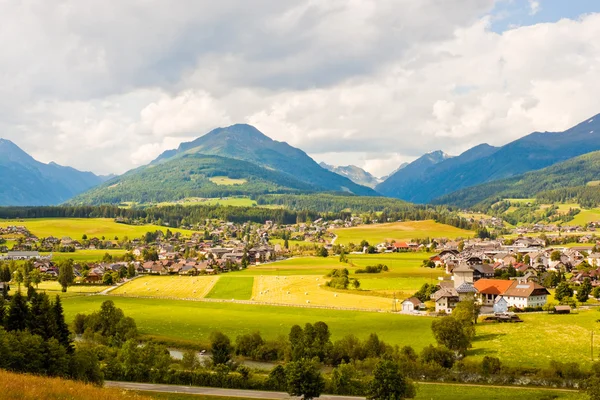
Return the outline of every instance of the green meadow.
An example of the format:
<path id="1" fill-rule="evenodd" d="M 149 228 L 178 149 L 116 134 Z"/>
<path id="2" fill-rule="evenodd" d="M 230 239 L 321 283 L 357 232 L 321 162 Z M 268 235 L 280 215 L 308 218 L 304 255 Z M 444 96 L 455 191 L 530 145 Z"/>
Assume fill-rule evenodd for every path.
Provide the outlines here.
<path id="1" fill-rule="evenodd" d="M 365 225 L 349 228 L 334 229 L 334 233 L 338 236 L 336 244 L 348 244 L 350 243 L 359 244 L 363 239 L 373 245 L 383 242 L 392 240 L 399 241 L 409 241 L 412 239 L 437 238 L 447 238 L 452 239 L 460 237 L 465 238 L 473 237 L 474 232 L 453 227 L 453 226 L 437 223 L 431 220 L 426 221 L 413 221 Z"/>
<path id="2" fill-rule="evenodd" d="M 211 290 L 204 298 L 219 299 L 223 299 L 227 300 L 231 299 L 240 300 L 249 300 L 252 298 L 252 294 L 254 281 L 254 277 L 243 277 L 221 276 Z"/>
<path id="3" fill-rule="evenodd" d="M 387 313 L 349 311 L 283 306 L 262 306 L 229 303 L 200 302 L 179 300 L 149 299 L 109 296 L 82 296 L 65 298 L 63 304 L 67 320 L 71 322 L 76 313 L 88 313 L 98 310 L 102 302 L 109 299 L 114 301 L 117 307 L 122 308 L 126 315 L 134 318 L 142 335 L 174 344 L 191 344 L 207 346 L 211 332 L 220 330 L 234 339 L 239 335 L 259 331 L 265 338 L 274 339 L 281 335 L 287 336 L 293 325 L 325 321 L 329 326 L 334 340 L 349 334 L 353 334 L 362 339 L 366 339 L 370 333 L 376 332 L 381 339 L 391 344 L 410 345 L 419 351 L 428 344 L 433 343 L 433 338 L 430 327 L 432 319 Z"/>
<path id="4" fill-rule="evenodd" d="M 67 237 L 78 240 L 85 234 L 90 238 L 95 237 L 99 238 L 103 236 L 108 240 L 113 240 L 115 237 L 122 238 L 126 236 L 130 238 L 137 238 L 143 236 L 146 232 L 160 230 L 164 232 L 169 229 L 173 232 L 180 232 L 186 236 L 191 236 L 191 231 L 154 225 L 129 225 L 117 223 L 112 219 L 102 218 L 43 218 L 41 219 L 5 220 L 0 221 L 0 227 L 4 227 L 12 225 L 23 226 L 27 227 L 30 231 L 38 237 L 47 237 L 52 236 L 60 238 Z"/>

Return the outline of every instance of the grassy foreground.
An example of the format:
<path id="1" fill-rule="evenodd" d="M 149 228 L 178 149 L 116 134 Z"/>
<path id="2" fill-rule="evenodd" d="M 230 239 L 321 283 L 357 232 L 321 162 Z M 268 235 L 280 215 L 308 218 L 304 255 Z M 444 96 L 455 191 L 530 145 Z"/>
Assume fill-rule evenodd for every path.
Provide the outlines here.
<path id="1" fill-rule="evenodd" d="M 414 221 L 366 225 L 350 228 L 335 229 L 334 232 L 338 237 L 336 244 L 348 244 L 350 243 L 359 244 L 363 239 L 373 245 L 386 241 L 408 241 L 412 239 L 437 238 L 448 238 L 453 239 L 459 237 L 468 238 L 473 236 L 474 232 L 453 227 L 453 226 L 437 223 L 432 220 L 425 221 Z"/>
<path id="2" fill-rule="evenodd" d="M 150 400 L 152 397 L 142 395 L 137 393 L 124 391 L 117 389 L 102 388 L 77 382 L 56 378 L 50 378 L 21 374 L 11 373 L 0 369 L 0 398 L 4 399 L 33 400 L 85 400 L 89 399 L 100 400 Z"/>

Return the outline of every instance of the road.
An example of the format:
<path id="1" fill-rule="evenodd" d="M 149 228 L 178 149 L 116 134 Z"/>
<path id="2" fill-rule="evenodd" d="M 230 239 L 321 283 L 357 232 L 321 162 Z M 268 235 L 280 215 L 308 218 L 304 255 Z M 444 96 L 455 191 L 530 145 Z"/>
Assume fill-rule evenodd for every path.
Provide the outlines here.
<path id="1" fill-rule="evenodd" d="M 177 393 L 191 394 L 211 396 L 232 397 L 251 399 L 283 400 L 290 399 L 297 399 L 290 397 L 287 393 L 279 392 L 228 389 L 188 386 L 168 385 L 125 382 L 106 381 L 104 386 L 109 387 L 140 391 L 154 392 Z M 469 387 L 495 388 L 503 390 L 519 389 L 520 390 L 546 390 L 554 392 L 578 392 L 577 390 L 539 387 L 509 386 L 484 385 L 470 384 L 467 385 L 458 383 L 454 384 L 431 382 L 417 382 L 418 385 L 439 385 Z M 329 400 L 364 400 L 364 397 L 341 396 L 329 395 L 322 395 L 318 399 Z"/>
<path id="2" fill-rule="evenodd" d="M 250 399 L 261 399 L 276 400 L 293 399 L 287 393 L 279 392 L 244 390 L 185 386 L 124 382 L 106 381 L 104 386 L 109 387 L 131 390 L 153 392 L 180 393 L 213 396 L 230 397 L 234 397 Z M 323 395 L 318 399 L 329 400 L 364 400 L 364 397 L 339 396 L 327 395 Z"/>

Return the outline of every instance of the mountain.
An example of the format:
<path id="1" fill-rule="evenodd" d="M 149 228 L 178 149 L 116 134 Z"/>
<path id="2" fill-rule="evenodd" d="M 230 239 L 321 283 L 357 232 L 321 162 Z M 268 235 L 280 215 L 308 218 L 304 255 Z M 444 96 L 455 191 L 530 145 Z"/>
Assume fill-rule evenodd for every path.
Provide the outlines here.
<path id="1" fill-rule="evenodd" d="M 385 181 L 376 186 L 377 191 L 387 196 L 392 197 L 403 198 L 404 194 L 409 190 L 410 185 L 422 178 L 428 169 L 444 161 L 453 158 L 444 152 L 437 150 L 426 154 L 405 166 L 400 168 L 389 176 Z"/>
<path id="2" fill-rule="evenodd" d="M 262 133 L 254 127 L 246 124 L 237 124 L 224 128 L 218 128 L 206 134 L 191 142 L 182 143 L 178 149 L 166 151 L 151 163 L 155 165 L 180 156 L 184 154 L 198 154 L 213 155 L 250 162 L 266 168 L 287 174 L 296 179 L 324 191 L 341 191 L 361 195 L 373 196 L 377 194 L 373 189 L 356 184 L 349 179 L 327 170 L 321 167 L 303 151 L 283 142 L 273 140 Z"/>
<path id="3" fill-rule="evenodd" d="M 286 174 L 264 168 L 249 162 L 224 157 L 190 153 L 156 164 L 146 165 L 130 171 L 70 200 L 70 204 L 98 204 L 130 202 L 145 203 L 168 202 L 190 197 L 224 197 L 240 195 L 255 195 L 269 193 L 301 193 L 317 191 L 316 187 L 296 179 Z"/>
<path id="4" fill-rule="evenodd" d="M 373 188 L 382 181 L 380 180 L 368 172 L 359 167 L 353 165 L 343 166 L 336 166 L 330 165 L 322 162 L 318 164 L 321 166 L 321 167 L 337 174 L 345 177 L 357 184 Z"/>
<path id="5" fill-rule="evenodd" d="M 400 166 L 387 175 L 383 176 L 380 178 L 379 178 L 381 183 L 382 182 L 389 178 L 389 177 L 393 175 L 402 169 L 409 165 L 409 163 L 407 162 L 403 162 L 405 163 L 400 164 Z"/>
<path id="6" fill-rule="evenodd" d="M 132 202 L 144 203 L 173 201 L 191 197 L 219 197 L 276 193 L 303 193 L 343 191 L 363 195 L 378 195 L 373 189 L 358 185 L 346 178 L 324 169 L 302 151 L 283 143 L 274 141 L 248 125 L 236 125 L 217 129 L 191 142 L 182 143 L 178 149 L 166 151 L 148 165 L 132 170 L 72 199 L 71 204 L 94 204 Z"/>
<path id="7" fill-rule="evenodd" d="M 5 139 L 0 139 L 0 198 L 0 206 L 51 205 L 59 204 L 80 193 L 102 182 L 101 178 L 90 172 L 82 172 L 70 167 L 61 166 L 53 162 L 46 164 L 37 161 L 12 142 Z"/>
<path id="8" fill-rule="evenodd" d="M 538 170 L 589 152 L 600 150 L 600 115 L 597 115 L 563 132 L 535 132 L 499 148 L 483 144 L 469 150 L 459 156 L 437 163 L 421 174 L 412 178 L 404 176 L 398 183 L 394 178 L 396 174 L 377 186 L 377 190 L 383 194 L 418 203 L 428 203 L 434 199 L 467 187 L 519 175 L 531 171 Z"/>
<path id="9" fill-rule="evenodd" d="M 510 178 L 495 181 L 463 189 L 434 200 L 435 204 L 449 204 L 467 208 L 483 202 L 492 203 L 504 198 L 528 198 L 535 197 L 538 193 L 561 188 L 584 186 L 590 183 L 597 183 L 600 176 L 600 151 L 596 151 L 562 162 L 540 170 L 530 172 Z"/>

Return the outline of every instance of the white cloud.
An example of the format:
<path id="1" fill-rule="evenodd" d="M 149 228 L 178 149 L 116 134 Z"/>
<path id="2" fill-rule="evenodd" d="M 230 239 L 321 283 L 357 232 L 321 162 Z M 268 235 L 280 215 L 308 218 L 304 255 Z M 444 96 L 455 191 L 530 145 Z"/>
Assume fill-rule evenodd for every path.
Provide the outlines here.
<path id="1" fill-rule="evenodd" d="M 0 3 L 0 37 L 6 48 L 0 55 L 0 132 L 43 161 L 53 161 L 100 173 L 121 172 L 151 160 L 161 152 L 215 128 L 238 122 L 249 122 L 271 137 L 298 146 L 318 160 L 339 164 L 356 164 L 382 176 L 401 163 L 438 148 L 454 155 L 482 142 L 500 145 L 536 130 L 562 130 L 598 112 L 596 95 L 600 90 L 600 43 L 600 14 L 590 14 L 581 18 L 512 29 L 501 34 L 490 31 L 492 0 L 415 1 L 409 0 L 256 1 L 252 7 L 241 7 L 239 1 L 182 1 L 176 7 L 163 1 L 117 2 L 108 7 L 101 1 L 63 1 L 58 5 L 51 1 L 28 0 L 20 3 Z"/>
<path id="2" fill-rule="evenodd" d="M 530 14 L 530 15 L 534 15 L 541 11 L 541 5 L 539 0 L 529 0 Z"/>

